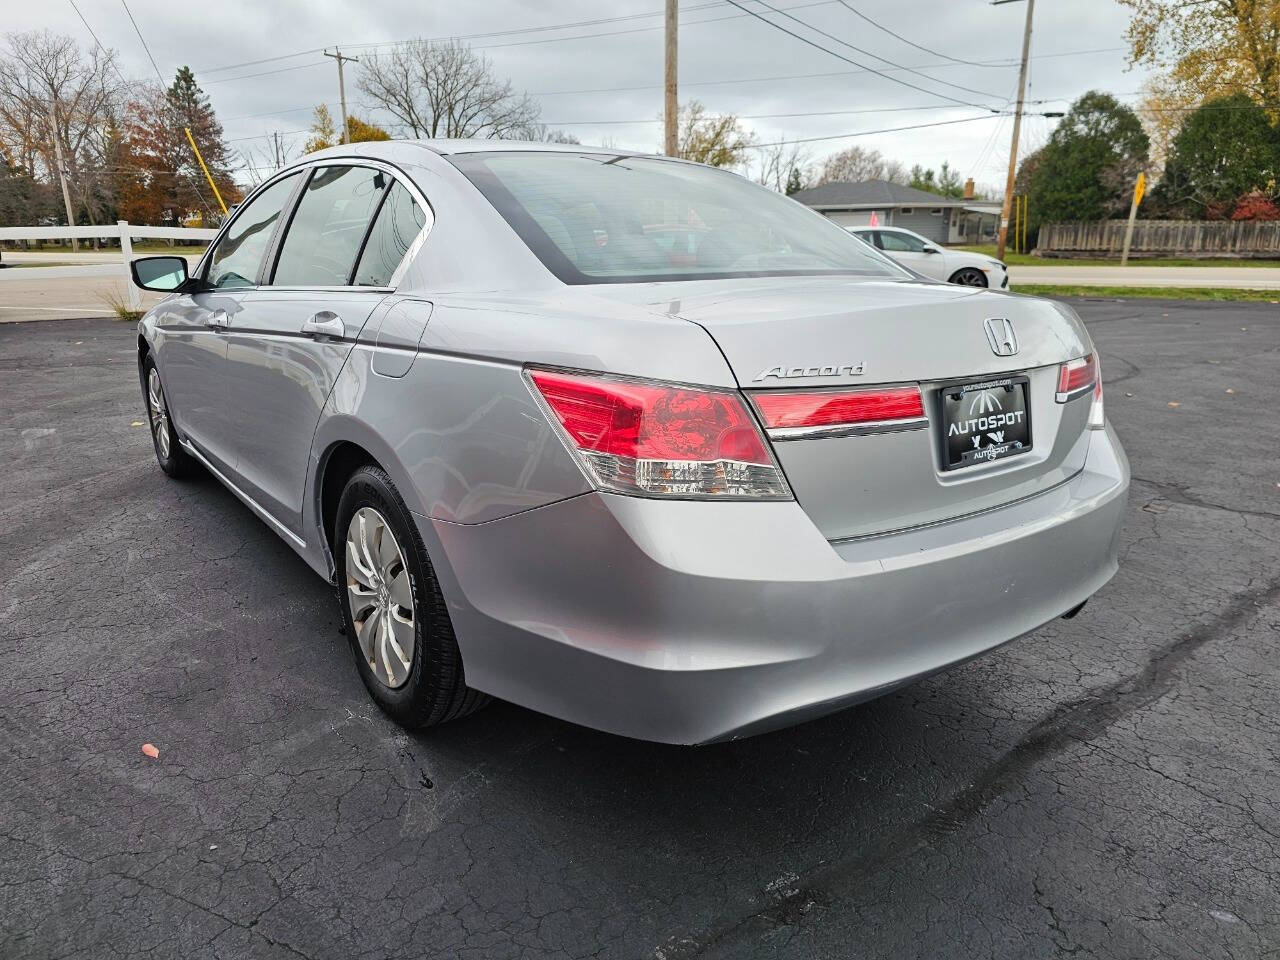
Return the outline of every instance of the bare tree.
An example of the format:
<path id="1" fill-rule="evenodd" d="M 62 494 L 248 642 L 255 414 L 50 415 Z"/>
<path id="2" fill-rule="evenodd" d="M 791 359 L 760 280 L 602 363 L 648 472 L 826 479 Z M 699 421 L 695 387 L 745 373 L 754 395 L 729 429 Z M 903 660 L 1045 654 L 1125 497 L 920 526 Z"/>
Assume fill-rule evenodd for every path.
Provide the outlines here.
<path id="1" fill-rule="evenodd" d="M 357 86 L 371 101 L 394 116 L 413 137 L 470 137 L 532 139 L 540 124 L 541 106 L 526 93 L 517 93 L 510 82 L 495 77 L 490 61 L 462 42 L 433 43 L 418 37 L 394 48 L 390 54 L 374 54 L 363 58 Z"/>
<path id="2" fill-rule="evenodd" d="M 73 203 L 83 208 L 92 223 L 100 219 L 110 199 L 112 177 L 108 159 L 122 94 L 113 52 L 95 49 L 86 56 L 74 39 L 47 31 L 6 34 L 4 51 L 0 54 L 0 139 L 9 155 L 26 168 L 52 182 L 58 176 L 57 149 L 60 145 Z"/>
<path id="3" fill-rule="evenodd" d="M 719 167 L 733 168 L 746 162 L 748 151 L 755 136 L 742 126 L 737 117 L 731 114 L 710 114 L 698 100 L 693 100 L 679 106 L 677 122 L 678 154 L 680 158 Z"/>
<path id="4" fill-rule="evenodd" d="M 906 183 L 909 178 L 908 172 L 900 162 L 885 159 L 879 151 L 855 145 L 827 157 L 822 163 L 815 185 L 831 182 L 855 182 L 878 179 L 898 183 Z"/>
<path id="5" fill-rule="evenodd" d="M 570 145 L 580 145 L 581 141 L 577 136 L 560 129 L 550 129 L 540 124 L 538 126 L 538 135 L 534 138 L 543 142 Z"/>
<path id="6" fill-rule="evenodd" d="M 808 152 L 801 144 L 780 142 L 756 148 L 754 160 L 750 164 L 750 177 L 758 183 L 780 193 L 786 193 L 789 183 L 794 179 L 799 181 L 801 188 L 807 185 L 807 176 L 810 159 Z M 796 171 L 796 178 L 792 177 L 792 170 Z"/>

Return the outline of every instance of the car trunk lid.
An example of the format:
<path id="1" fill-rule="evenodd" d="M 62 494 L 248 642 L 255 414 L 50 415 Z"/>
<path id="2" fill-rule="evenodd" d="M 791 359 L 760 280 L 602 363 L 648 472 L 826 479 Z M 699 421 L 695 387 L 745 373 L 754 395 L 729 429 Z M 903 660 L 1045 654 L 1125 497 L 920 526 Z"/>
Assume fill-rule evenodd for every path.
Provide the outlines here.
<path id="1" fill-rule="evenodd" d="M 1091 352 L 1089 337 L 1072 312 L 1050 301 L 1015 297 L 951 285 L 842 278 L 770 278 L 662 285 L 660 301 L 649 291 L 648 305 L 703 326 L 719 346 L 742 388 L 752 397 L 761 391 L 919 385 L 927 424 L 921 429 L 781 439 L 782 431 L 772 432 L 774 450 L 800 503 L 828 540 L 870 536 L 956 518 L 1034 495 L 1067 480 L 1082 468 L 1087 447 L 1088 397 L 1058 404 L 1055 399 L 1059 364 Z M 974 384 L 1025 380 L 1030 449 L 998 459 L 948 470 L 943 394 Z M 1004 321 L 1012 325 L 1017 352 L 997 356 L 1005 330 Z M 642 290 L 624 287 L 599 292 L 623 299 L 642 298 Z M 994 337 L 987 336 L 988 319 L 997 320 Z"/>

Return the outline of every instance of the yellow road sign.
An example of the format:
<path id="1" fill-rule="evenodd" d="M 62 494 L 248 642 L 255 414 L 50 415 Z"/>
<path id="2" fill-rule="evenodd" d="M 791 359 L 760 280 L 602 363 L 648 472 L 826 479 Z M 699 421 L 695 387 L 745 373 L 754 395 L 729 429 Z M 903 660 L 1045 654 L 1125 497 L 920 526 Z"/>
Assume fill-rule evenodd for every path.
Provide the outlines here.
<path id="1" fill-rule="evenodd" d="M 1140 204 L 1145 192 L 1145 172 L 1139 172 L 1135 185 L 1133 199 L 1133 203 L 1135 207 Z"/>

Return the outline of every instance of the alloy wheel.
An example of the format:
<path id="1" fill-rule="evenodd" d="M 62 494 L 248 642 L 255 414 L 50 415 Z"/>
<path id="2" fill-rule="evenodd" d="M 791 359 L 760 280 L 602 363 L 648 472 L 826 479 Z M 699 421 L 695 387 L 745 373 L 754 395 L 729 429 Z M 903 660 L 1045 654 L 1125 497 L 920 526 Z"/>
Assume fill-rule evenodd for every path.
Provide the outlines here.
<path id="1" fill-rule="evenodd" d="M 374 677 L 387 688 L 399 688 L 408 680 L 414 655 L 415 631 L 412 589 L 403 553 L 386 519 L 373 507 L 361 507 L 351 516 L 346 535 L 346 582 L 351 616 L 359 647 Z"/>
<path id="2" fill-rule="evenodd" d="M 147 388 L 147 396 L 151 427 L 157 450 L 162 461 L 167 461 L 170 456 L 170 440 L 169 421 L 164 394 L 157 370 L 153 365 L 148 373 Z"/>
<path id="3" fill-rule="evenodd" d="M 953 279 L 956 284 L 982 287 L 986 287 L 987 283 L 986 279 L 982 272 L 973 268 L 967 268 L 958 272 Z"/>

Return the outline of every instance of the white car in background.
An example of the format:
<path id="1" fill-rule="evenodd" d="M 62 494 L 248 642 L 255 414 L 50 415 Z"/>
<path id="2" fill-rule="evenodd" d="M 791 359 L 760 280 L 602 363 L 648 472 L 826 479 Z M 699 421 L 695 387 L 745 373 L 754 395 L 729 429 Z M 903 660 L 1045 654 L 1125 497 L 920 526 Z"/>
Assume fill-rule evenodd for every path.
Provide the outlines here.
<path id="1" fill-rule="evenodd" d="M 1002 261 L 981 254 L 944 248 L 916 233 L 902 228 L 873 226 L 848 227 L 849 232 L 881 251 L 888 257 L 912 270 L 929 278 L 957 284 L 1000 289 L 1008 289 L 1007 267 Z"/>

